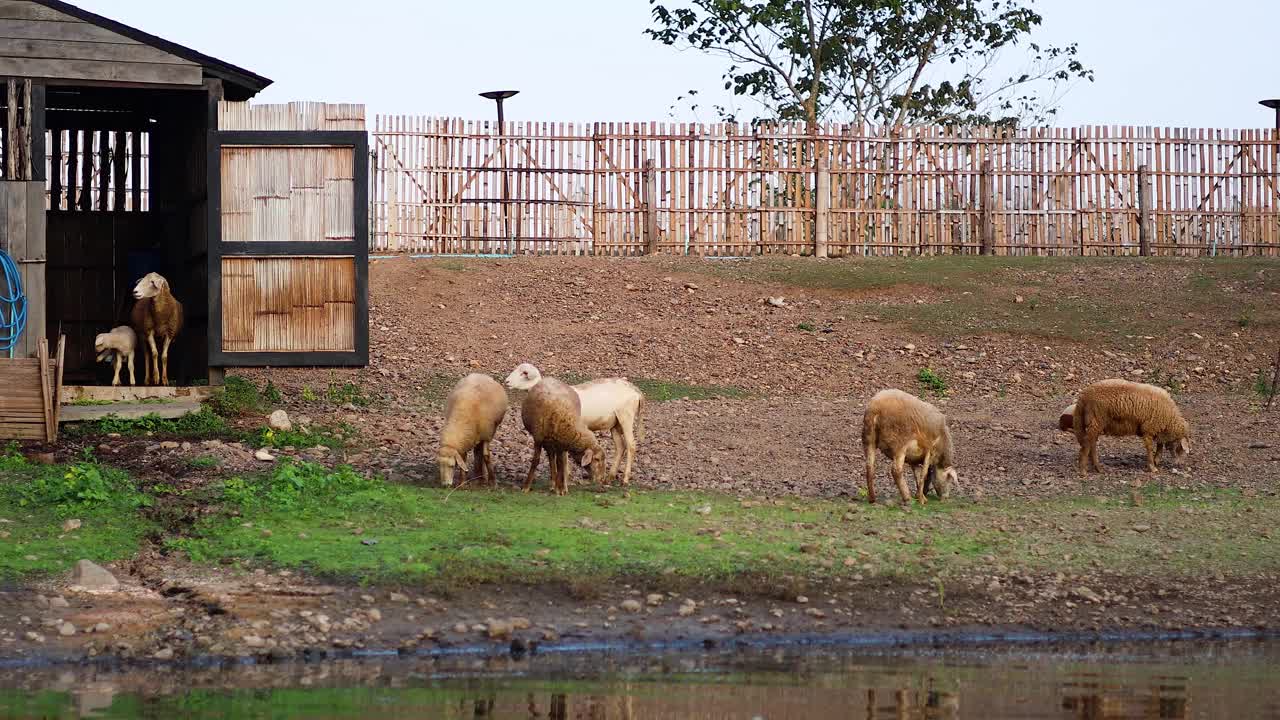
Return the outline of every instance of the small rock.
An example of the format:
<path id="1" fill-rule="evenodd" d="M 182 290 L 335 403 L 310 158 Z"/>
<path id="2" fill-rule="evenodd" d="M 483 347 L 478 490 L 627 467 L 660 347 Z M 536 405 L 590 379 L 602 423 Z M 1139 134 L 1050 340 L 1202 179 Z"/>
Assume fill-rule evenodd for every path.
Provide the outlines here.
<path id="1" fill-rule="evenodd" d="M 257 450 L 254 454 L 255 459 L 265 462 L 272 462 L 277 458 L 265 448 L 262 448 Z"/>
<path id="2" fill-rule="evenodd" d="M 75 564 L 72 577 L 72 584 L 91 590 L 108 590 L 117 589 L 120 583 L 110 572 L 98 565 L 86 559 L 82 559 Z"/>
<path id="3" fill-rule="evenodd" d="M 262 637 L 255 635 L 248 635 L 243 637 L 243 641 L 246 646 L 253 648 L 260 648 L 265 646 L 266 642 Z"/>
<path id="4" fill-rule="evenodd" d="M 62 596 L 49 597 L 47 601 L 50 608 L 57 609 L 62 609 L 70 607 L 68 601 Z"/>
<path id="5" fill-rule="evenodd" d="M 806 604 L 810 601 L 806 596 L 800 595 L 795 598 L 795 602 L 799 604 Z"/>
<path id="6" fill-rule="evenodd" d="M 276 410 L 268 416 L 268 425 L 273 430 L 287 432 L 293 430 L 293 425 L 289 418 L 288 413 L 284 410 Z"/>
<path id="7" fill-rule="evenodd" d="M 805 554 L 816 554 L 820 552 L 820 547 L 815 544 L 804 544 L 800 546 L 800 551 Z"/>
<path id="8" fill-rule="evenodd" d="M 24 638 L 31 642 L 42 643 L 46 642 L 44 636 L 36 632 L 32 631 L 28 631 L 24 634 Z"/>
<path id="9" fill-rule="evenodd" d="M 490 618 L 486 620 L 485 626 L 487 626 L 486 630 L 482 630 L 482 632 L 487 632 L 488 636 L 493 639 L 501 639 L 509 637 L 513 633 L 513 628 L 509 622 Z"/>
<path id="10" fill-rule="evenodd" d="M 1016 304 L 1020 304 L 1025 302 L 1025 300 L 1023 296 L 1019 295 L 1015 295 L 1014 301 Z"/>
<path id="11" fill-rule="evenodd" d="M 712 511 L 712 506 L 708 504 L 706 505 L 698 506 L 693 508 L 693 512 L 702 515 L 709 515 Z"/>
<path id="12" fill-rule="evenodd" d="M 396 602 L 405 603 L 409 602 L 409 597 L 401 593 L 397 592 L 393 592 L 388 595 L 390 602 Z"/>
<path id="13" fill-rule="evenodd" d="M 821 619 L 827 617 L 824 611 L 817 608 L 807 608 L 804 613 L 809 616 Z"/>
<path id="14" fill-rule="evenodd" d="M 1151 529 L 1151 525 L 1141 524 L 1136 524 L 1131 527 L 1136 532 L 1143 533 L 1148 531 Z"/>
<path id="15" fill-rule="evenodd" d="M 173 441 L 162 441 L 159 446 L 161 449 L 168 450 L 174 450 L 179 449 L 180 443 Z"/>
<path id="16" fill-rule="evenodd" d="M 377 608 L 371 608 L 366 610 L 366 614 L 371 621 L 378 622 L 382 620 L 382 614 Z"/>
<path id="17" fill-rule="evenodd" d="M 375 598 L 372 595 L 364 594 L 360 596 L 360 600 L 366 604 L 372 604 L 375 602 Z"/>
<path id="18" fill-rule="evenodd" d="M 68 637 L 76 634 L 76 629 L 72 623 L 68 622 L 63 622 L 58 626 L 58 631 L 61 636 Z"/>
<path id="19" fill-rule="evenodd" d="M 659 606 L 664 602 L 665 598 L 662 594 L 654 593 L 646 596 L 646 603 L 650 606 Z"/>
<path id="20" fill-rule="evenodd" d="M 690 282 L 684 283 L 684 288 L 691 291 L 696 291 L 700 289 L 698 285 L 694 283 Z"/>
<path id="21" fill-rule="evenodd" d="M 62 526 L 63 532 L 71 532 L 82 527 L 82 521 L 79 519 L 68 519 L 63 522 Z"/>
<path id="22" fill-rule="evenodd" d="M 109 632 L 112 628 L 111 624 L 104 622 L 100 622 L 93 626 L 94 633 L 102 633 Z"/>
<path id="23" fill-rule="evenodd" d="M 687 601 L 678 608 L 678 615 L 682 617 L 687 617 L 693 615 L 696 611 L 696 604 L 691 601 Z"/>
<path id="24" fill-rule="evenodd" d="M 174 656 L 174 649 L 166 647 L 159 650 L 153 654 L 153 658 L 159 660 L 164 661 L 171 660 Z"/>
<path id="25" fill-rule="evenodd" d="M 629 613 L 640 613 L 643 607 L 639 601 L 632 599 L 626 599 L 619 605 L 623 610 Z"/>
<path id="26" fill-rule="evenodd" d="M 1249 449 L 1268 449 L 1272 446 L 1268 443 L 1259 441 L 1254 441 L 1256 442 L 1252 442 L 1248 445 Z"/>
<path id="27" fill-rule="evenodd" d="M 513 617 L 506 620 L 514 631 L 526 630 L 532 627 L 532 623 L 528 618 L 522 617 Z"/>
<path id="28" fill-rule="evenodd" d="M 468 626 L 464 623 L 460 622 L 456 624 L 452 628 L 455 633 L 464 634 L 468 632 Z"/>
<path id="29" fill-rule="evenodd" d="M 1102 603 L 1102 597 L 1088 587 L 1082 586 L 1077 588 L 1073 592 L 1074 595 L 1083 599 L 1096 603 Z"/>
<path id="30" fill-rule="evenodd" d="M 771 306 L 781 308 L 786 306 L 785 298 L 781 296 L 776 297 L 769 297 L 766 302 Z"/>

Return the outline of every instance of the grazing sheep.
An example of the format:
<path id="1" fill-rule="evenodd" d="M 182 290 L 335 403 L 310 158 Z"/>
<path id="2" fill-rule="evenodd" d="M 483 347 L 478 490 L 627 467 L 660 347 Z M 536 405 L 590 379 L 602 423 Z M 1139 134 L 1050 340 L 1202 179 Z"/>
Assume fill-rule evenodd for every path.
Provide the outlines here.
<path id="1" fill-rule="evenodd" d="M 95 339 L 95 350 L 97 354 L 97 362 L 109 362 L 114 361 L 114 372 L 112 386 L 120 385 L 120 373 L 123 360 L 127 360 L 129 384 L 136 385 L 134 365 L 134 358 L 137 345 L 137 335 L 130 326 L 118 326 L 106 333 L 98 334 Z"/>
<path id="2" fill-rule="evenodd" d="M 523 490 L 527 493 L 531 488 L 542 450 L 546 449 L 551 467 L 551 480 L 554 492 L 558 495 L 567 495 L 568 458 L 572 454 L 582 466 L 589 467 L 592 479 L 599 485 L 604 486 L 603 453 L 594 435 L 582 420 L 580 397 L 569 386 L 554 378 L 543 378 L 529 390 L 522 406 L 521 413 L 523 425 L 534 441 L 533 456 Z"/>
<path id="3" fill-rule="evenodd" d="M 145 382 L 149 384 L 158 383 L 168 385 L 168 354 L 171 342 L 183 328 L 183 306 L 171 293 L 168 281 L 159 274 L 152 272 L 144 276 L 136 285 L 133 292 L 136 299 L 131 315 L 132 323 L 140 338 L 145 338 L 144 357 L 146 364 Z M 162 350 L 157 350 L 157 336 L 163 340 Z"/>
<path id="4" fill-rule="evenodd" d="M 579 396 L 583 421 L 592 432 L 610 431 L 614 443 L 614 456 L 609 475 L 611 481 L 617 479 L 619 466 L 625 453 L 626 461 L 622 477 L 622 486 L 628 486 L 638 441 L 643 440 L 643 424 L 641 414 L 644 401 L 643 393 L 625 378 L 608 378 L 594 380 L 571 386 Z M 529 390 L 541 380 L 541 373 L 533 364 L 523 363 L 513 370 L 506 380 L 507 387 L 519 390 Z"/>
<path id="5" fill-rule="evenodd" d="M 941 500 L 949 497 L 952 484 L 958 485 L 958 476 L 954 466 L 952 438 L 944 414 L 932 405 L 897 389 L 887 389 L 879 392 L 870 401 L 864 414 L 862 437 L 865 456 L 868 499 L 873 505 L 876 501 L 874 482 L 875 472 L 875 456 L 877 449 L 893 461 L 892 474 L 904 504 L 910 503 L 911 495 L 903 474 L 905 465 L 910 464 L 916 477 L 917 501 L 924 505 L 926 492 L 931 485 Z"/>
<path id="6" fill-rule="evenodd" d="M 490 444 L 508 409 L 507 393 L 498 382 L 486 374 L 472 373 L 459 380 L 447 397 L 437 459 L 441 484 L 446 487 L 452 487 L 455 466 L 465 474 L 469 471 L 464 456 L 474 449 L 475 477 L 496 486 L 496 475 L 492 461 Z"/>
<path id="7" fill-rule="evenodd" d="M 1119 379 L 1107 379 L 1088 386 L 1082 390 L 1074 406 L 1072 428 L 1080 445 L 1079 466 L 1082 475 L 1087 475 L 1089 465 L 1101 473 L 1096 447 L 1099 436 L 1140 436 L 1146 449 L 1148 470 L 1157 473 L 1156 461 L 1162 449 L 1168 450 L 1178 460 L 1190 451 L 1188 424 L 1167 391 L 1156 386 Z"/>

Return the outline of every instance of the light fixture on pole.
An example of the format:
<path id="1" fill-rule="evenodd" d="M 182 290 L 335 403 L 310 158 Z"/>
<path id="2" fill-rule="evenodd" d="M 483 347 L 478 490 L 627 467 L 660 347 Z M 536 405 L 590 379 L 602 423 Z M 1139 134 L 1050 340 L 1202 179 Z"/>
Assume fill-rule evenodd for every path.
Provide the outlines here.
<path id="1" fill-rule="evenodd" d="M 509 176 L 504 135 L 504 119 L 503 104 L 505 100 L 517 94 L 518 90 L 494 90 L 480 93 L 480 97 L 496 101 L 500 158 L 502 165 L 502 196 L 501 201 L 504 237 L 508 239 L 513 239 L 508 211 L 509 197 Z M 519 238 L 515 237 L 515 254 L 519 254 Z"/>

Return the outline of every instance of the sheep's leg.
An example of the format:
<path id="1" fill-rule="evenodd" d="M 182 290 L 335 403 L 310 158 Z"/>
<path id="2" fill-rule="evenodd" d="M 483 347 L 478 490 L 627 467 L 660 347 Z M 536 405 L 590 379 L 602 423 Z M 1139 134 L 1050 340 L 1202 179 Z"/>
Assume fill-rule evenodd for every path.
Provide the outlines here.
<path id="1" fill-rule="evenodd" d="M 117 350 L 114 354 L 113 366 L 114 364 L 114 373 L 112 382 L 112 386 L 120 386 L 120 373 L 122 362 L 121 354 Z"/>
<path id="2" fill-rule="evenodd" d="M 926 504 L 926 489 L 925 484 L 929 476 L 929 472 L 932 462 L 931 452 L 926 452 L 923 461 L 919 467 L 919 474 L 916 475 L 917 497 L 918 502 L 922 505 Z"/>
<path id="3" fill-rule="evenodd" d="M 628 486 L 637 448 L 637 443 L 634 436 L 633 423 L 628 423 L 623 426 L 622 430 L 626 453 L 626 460 L 622 478 L 622 484 L 624 487 Z"/>
<path id="4" fill-rule="evenodd" d="M 610 430 L 614 446 L 614 454 L 608 479 L 610 483 L 615 482 L 618 476 L 618 469 L 621 463 L 625 447 L 625 443 L 620 423 L 616 423 Z"/>
<path id="5" fill-rule="evenodd" d="M 482 483 L 485 477 L 484 460 L 482 445 L 478 444 L 473 449 L 472 455 L 473 457 L 472 476 L 470 479 L 478 484 Z"/>
<path id="6" fill-rule="evenodd" d="M 1102 467 L 1099 462 L 1097 444 L 1099 439 L 1097 435 L 1093 435 L 1090 439 L 1089 445 L 1090 451 L 1090 458 L 1094 471 L 1101 473 L 1103 472 Z"/>
<path id="7" fill-rule="evenodd" d="M 864 447 L 865 459 L 865 474 L 867 489 L 868 502 L 874 505 L 876 502 L 876 497 L 874 481 L 875 471 L 875 455 L 874 448 L 870 447 Z"/>
<path id="8" fill-rule="evenodd" d="M 560 451 L 559 456 L 560 480 L 560 495 L 567 495 L 568 490 L 571 464 L 568 451 Z"/>
<path id="9" fill-rule="evenodd" d="M 550 466 L 552 492 L 558 496 L 565 494 L 562 490 L 563 475 L 564 471 L 559 452 L 549 451 L 548 458 Z"/>
<path id="10" fill-rule="evenodd" d="M 157 346 L 155 340 L 155 336 L 153 331 L 148 331 L 147 336 L 149 350 L 148 383 L 155 384 L 159 382 L 159 370 Z"/>
<path id="11" fill-rule="evenodd" d="M 130 352 L 127 357 L 127 361 L 129 378 L 129 382 L 131 386 L 136 386 L 135 365 L 135 352 Z"/>
<path id="12" fill-rule="evenodd" d="M 169 384 L 168 371 L 168 354 L 172 338 L 171 336 L 165 336 L 164 339 L 161 359 L 162 377 L 161 384 L 166 386 Z"/>
<path id="13" fill-rule="evenodd" d="M 1149 472 L 1154 473 L 1158 471 L 1156 462 L 1156 458 L 1158 451 L 1152 436 L 1148 435 L 1143 435 L 1142 439 L 1146 451 L 1148 467 Z"/>
<path id="14" fill-rule="evenodd" d="M 490 486 L 496 487 L 496 471 L 493 464 L 490 441 L 482 444 L 484 461 L 487 480 Z"/>
<path id="15" fill-rule="evenodd" d="M 905 469 L 905 452 L 900 452 L 895 457 L 893 461 L 892 470 L 893 478 L 899 491 L 901 500 L 904 506 L 909 505 L 911 501 L 911 495 L 904 475 Z"/>
<path id="16" fill-rule="evenodd" d="M 539 464 L 542 448 L 540 444 L 534 443 L 533 455 L 531 463 L 522 491 L 526 493 L 530 491 L 533 484 L 536 470 Z"/>

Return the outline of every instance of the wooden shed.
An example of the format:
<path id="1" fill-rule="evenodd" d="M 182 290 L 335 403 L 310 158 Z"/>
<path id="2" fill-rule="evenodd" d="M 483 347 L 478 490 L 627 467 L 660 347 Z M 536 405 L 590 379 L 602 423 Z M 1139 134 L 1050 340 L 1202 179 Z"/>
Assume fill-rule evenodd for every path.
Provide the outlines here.
<path id="1" fill-rule="evenodd" d="M 94 336 L 128 320 L 133 286 L 148 271 L 163 274 L 186 309 L 186 327 L 170 352 L 170 378 L 180 384 L 219 380 L 224 368 L 236 366 L 316 366 L 365 365 L 368 351 L 367 296 L 367 137 L 362 106 L 311 103 L 252 107 L 246 102 L 271 82 L 252 72 L 57 0 L 0 0 L 0 118 L 4 118 L 0 139 L 0 246 L 18 261 L 28 299 L 28 329 L 18 355 L 30 357 L 41 337 L 66 336 L 65 378 L 68 385 L 109 383 L 110 373 L 94 359 Z"/>

